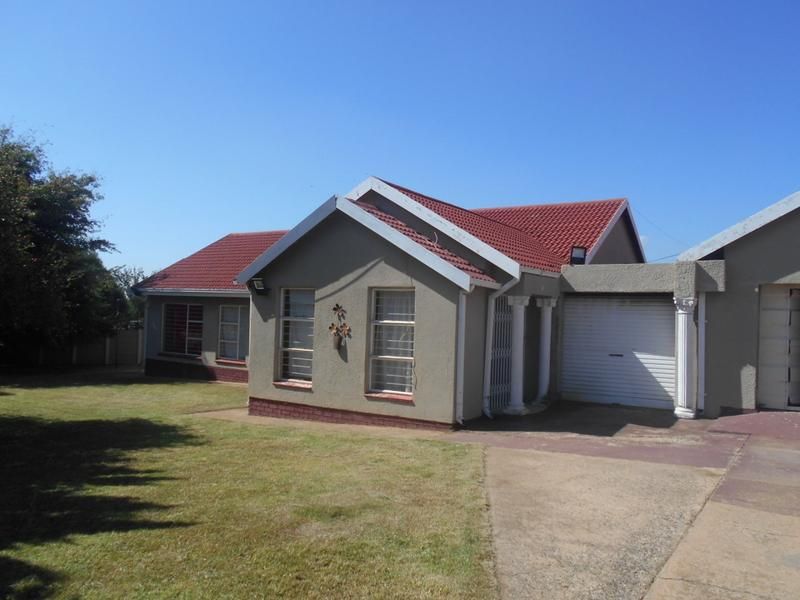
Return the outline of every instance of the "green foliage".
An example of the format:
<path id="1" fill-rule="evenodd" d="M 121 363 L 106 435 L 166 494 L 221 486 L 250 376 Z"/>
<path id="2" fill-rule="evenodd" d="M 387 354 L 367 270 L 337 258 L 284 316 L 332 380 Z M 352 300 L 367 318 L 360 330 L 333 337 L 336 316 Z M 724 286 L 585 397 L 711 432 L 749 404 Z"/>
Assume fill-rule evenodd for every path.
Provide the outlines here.
<path id="1" fill-rule="evenodd" d="M 42 148 L 31 139 L 18 136 L 9 128 L 0 128 L 0 279 L 0 351 L 21 355 L 21 349 L 42 344 L 59 344 L 71 338 L 90 337 L 111 332 L 127 315 L 127 298 L 111 273 L 103 265 L 96 252 L 114 250 L 110 242 L 95 236 L 100 224 L 90 214 L 91 206 L 101 198 L 98 179 L 93 175 L 53 171 Z"/>
<path id="2" fill-rule="evenodd" d="M 134 286 L 148 277 L 142 268 L 132 266 L 122 265 L 109 269 L 112 275 L 120 288 L 124 291 L 127 301 L 127 312 L 129 321 L 141 321 L 144 317 L 146 301 L 145 297 L 134 293 Z"/>

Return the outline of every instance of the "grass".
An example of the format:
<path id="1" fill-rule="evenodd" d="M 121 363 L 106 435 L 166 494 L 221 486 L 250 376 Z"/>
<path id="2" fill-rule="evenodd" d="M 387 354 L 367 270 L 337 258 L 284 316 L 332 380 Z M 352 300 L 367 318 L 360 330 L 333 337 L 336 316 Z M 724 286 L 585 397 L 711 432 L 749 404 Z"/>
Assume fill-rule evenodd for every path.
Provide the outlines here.
<path id="1" fill-rule="evenodd" d="M 331 432 L 320 429 L 234 423 L 194 416 L 192 412 L 245 405 L 246 389 L 236 386 L 166 380 L 98 373 L 26 376 L 0 383 L 0 598 L 236 598 L 240 597 L 367 598 L 483 598 L 496 596 L 491 564 L 480 447 L 438 441 Z"/>

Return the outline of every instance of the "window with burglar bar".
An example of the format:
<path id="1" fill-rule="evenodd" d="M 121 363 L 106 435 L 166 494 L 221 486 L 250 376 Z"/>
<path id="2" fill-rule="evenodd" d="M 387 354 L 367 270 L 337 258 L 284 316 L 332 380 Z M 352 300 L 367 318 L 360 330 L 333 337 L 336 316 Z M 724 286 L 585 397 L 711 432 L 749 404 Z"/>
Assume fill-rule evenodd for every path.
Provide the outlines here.
<path id="1" fill-rule="evenodd" d="M 203 306 L 186 304 L 165 304 L 163 315 L 163 336 L 162 347 L 164 352 L 200 356 L 202 349 L 203 321 Z"/>
<path id="2" fill-rule="evenodd" d="M 221 305 L 220 310 L 220 324 L 218 357 L 224 359 L 245 361 L 248 351 L 249 306 L 243 305 Z"/>
<path id="3" fill-rule="evenodd" d="M 372 305 L 372 340 L 370 358 L 369 388 L 371 392 L 413 393 L 415 305 L 415 292 L 411 290 L 373 290 Z"/>
<path id="4" fill-rule="evenodd" d="M 287 380 L 293 380 L 312 381 L 312 367 L 314 332 L 314 289 L 284 289 L 282 292 L 280 325 L 281 329 L 280 366 L 281 378 Z"/>

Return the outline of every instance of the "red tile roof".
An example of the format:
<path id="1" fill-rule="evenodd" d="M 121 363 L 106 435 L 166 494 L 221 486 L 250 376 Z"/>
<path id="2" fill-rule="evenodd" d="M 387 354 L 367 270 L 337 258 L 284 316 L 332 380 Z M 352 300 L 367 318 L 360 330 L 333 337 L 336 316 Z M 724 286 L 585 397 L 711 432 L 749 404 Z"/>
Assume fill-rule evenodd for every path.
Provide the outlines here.
<path id="1" fill-rule="evenodd" d="M 559 273 L 561 265 L 568 264 L 571 246 L 584 246 L 590 251 L 626 200 L 620 199 L 597 201 L 468 210 L 430 197 L 390 182 L 385 182 L 403 194 L 499 251 L 524 267 Z M 287 231 L 268 231 L 264 232 L 230 234 L 159 272 L 136 286 L 140 289 L 153 290 L 244 291 L 246 286 L 233 283 L 233 279 L 256 258 L 281 238 Z M 408 224 L 368 203 L 356 200 L 355 204 L 449 263 L 477 279 L 495 281 L 490 275 L 412 228 Z"/>
<path id="2" fill-rule="evenodd" d="M 418 232 L 396 217 L 385 212 L 370 204 L 360 201 L 353 201 L 356 205 L 379 219 L 396 230 L 402 233 L 431 252 L 474 278 L 489 281 L 495 281 L 493 277 L 461 257 L 453 253 L 436 242 Z"/>
<path id="3" fill-rule="evenodd" d="M 390 182 L 383 181 L 414 200 L 517 262 L 524 267 L 559 273 L 563 261 L 536 238 L 526 232 L 477 212 L 469 210 L 432 198 Z"/>
<path id="4" fill-rule="evenodd" d="M 246 286 L 233 283 L 233 279 L 256 258 L 281 238 L 287 231 L 268 231 L 264 232 L 242 233 L 229 234 L 191 255 L 173 264 L 135 286 L 139 289 L 154 290 L 214 290 L 227 291 L 246 290 Z"/>
<path id="5" fill-rule="evenodd" d="M 474 212 L 521 230 L 531 235 L 541 242 L 565 264 L 569 261 L 572 246 L 581 246 L 590 251 L 597 242 L 615 214 L 626 201 L 625 199 L 611 199 L 598 201 L 475 209 Z"/>

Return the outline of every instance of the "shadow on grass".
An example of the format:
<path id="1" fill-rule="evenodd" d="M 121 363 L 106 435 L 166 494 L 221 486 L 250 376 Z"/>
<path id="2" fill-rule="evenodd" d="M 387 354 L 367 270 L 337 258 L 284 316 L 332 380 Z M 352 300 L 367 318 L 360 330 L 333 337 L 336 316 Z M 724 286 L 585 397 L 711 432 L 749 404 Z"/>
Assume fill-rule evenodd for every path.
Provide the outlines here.
<path id="1" fill-rule="evenodd" d="M 137 450 L 199 444 L 200 440 L 181 427 L 139 419 L 120 420 L 52 421 L 26 417 L 0 417 L 0 552 L 13 549 L 21 544 L 39 544 L 68 539 L 71 535 L 182 527 L 192 523 L 157 519 L 157 513 L 171 507 L 121 495 L 110 495 L 110 488 L 122 486 L 147 486 L 171 479 L 154 471 L 133 466 L 129 453 Z M 63 578 L 62 574 L 0 554 L 0 598 L 46 597 L 51 594 L 54 583 Z"/>
<path id="2" fill-rule="evenodd" d="M 207 380 L 195 378 L 191 379 L 145 375 L 140 368 L 120 367 L 101 367 L 76 369 L 72 368 L 48 369 L 30 369 L 18 372 L 0 372 L 0 396 L 7 395 L 13 395 L 15 389 L 43 389 L 63 387 L 101 386 L 154 385 L 181 385 L 207 382 Z"/>

